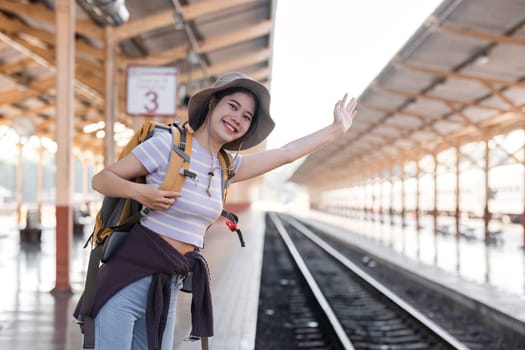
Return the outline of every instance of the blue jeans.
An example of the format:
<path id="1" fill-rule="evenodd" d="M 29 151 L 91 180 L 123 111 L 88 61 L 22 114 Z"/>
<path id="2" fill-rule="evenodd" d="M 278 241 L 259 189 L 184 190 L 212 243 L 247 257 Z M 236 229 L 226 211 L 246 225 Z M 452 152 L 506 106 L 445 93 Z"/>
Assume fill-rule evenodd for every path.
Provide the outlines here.
<path id="1" fill-rule="evenodd" d="M 148 296 L 148 292 L 152 276 L 147 276 L 125 287 L 111 298 L 106 303 L 100 310 L 95 320 L 95 350 L 141 350 L 148 349 L 146 328 L 146 307 Z M 173 346 L 173 338 L 175 322 L 175 315 L 176 297 L 183 280 L 174 274 L 172 282 L 170 305 L 165 328 L 162 340 L 162 350 L 171 350 Z"/>

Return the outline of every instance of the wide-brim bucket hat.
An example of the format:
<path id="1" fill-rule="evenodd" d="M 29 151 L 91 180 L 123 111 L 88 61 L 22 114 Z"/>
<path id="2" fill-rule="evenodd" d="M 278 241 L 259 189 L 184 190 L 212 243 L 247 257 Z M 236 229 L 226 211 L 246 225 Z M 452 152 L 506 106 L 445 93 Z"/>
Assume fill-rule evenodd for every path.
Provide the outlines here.
<path id="1" fill-rule="evenodd" d="M 209 101 L 215 93 L 229 88 L 240 87 L 247 89 L 253 93 L 257 99 L 257 111 L 253 123 L 257 123 L 243 137 L 224 145 L 223 148 L 227 150 L 243 150 L 255 146 L 264 141 L 274 128 L 275 124 L 269 113 L 270 99 L 270 94 L 266 86 L 242 72 L 230 72 L 219 76 L 213 86 L 196 92 L 190 99 L 188 103 L 188 120 L 189 124 L 193 130 L 196 130 L 202 125 L 208 112 Z"/>

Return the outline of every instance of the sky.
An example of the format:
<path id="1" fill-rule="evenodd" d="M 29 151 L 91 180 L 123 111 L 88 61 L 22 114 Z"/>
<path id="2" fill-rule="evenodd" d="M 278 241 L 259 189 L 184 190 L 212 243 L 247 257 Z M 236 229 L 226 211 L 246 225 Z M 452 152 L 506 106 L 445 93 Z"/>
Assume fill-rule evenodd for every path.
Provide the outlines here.
<path id="1" fill-rule="evenodd" d="M 346 93 L 357 98 L 442 1 L 440 0 L 332 0 L 317 1 L 293 0 L 279 0 L 277 5 L 274 34 L 271 91 L 272 96 L 271 113 L 276 123 L 276 127 L 268 140 L 268 148 L 278 147 L 290 141 L 327 125 L 332 121 L 333 105 Z"/>

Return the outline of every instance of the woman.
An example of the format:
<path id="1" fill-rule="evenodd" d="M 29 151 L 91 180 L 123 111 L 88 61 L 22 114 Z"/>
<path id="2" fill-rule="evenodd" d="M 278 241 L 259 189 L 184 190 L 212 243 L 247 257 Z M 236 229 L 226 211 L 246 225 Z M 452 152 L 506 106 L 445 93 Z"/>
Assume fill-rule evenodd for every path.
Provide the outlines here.
<path id="1" fill-rule="evenodd" d="M 190 99 L 188 107 L 189 124 L 194 131 L 190 169 L 197 174 L 195 181 L 187 180 L 180 192 L 159 190 L 165 174 L 172 137 L 167 133 L 159 133 L 134 149 L 132 153 L 95 175 L 92 181 L 94 189 L 107 196 L 131 198 L 153 210 L 132 229 L 125 243 L 99 274 L 100 291 L 95 298 L 95 349 L 171 349 L 173 342 L 176 294 L 181 287 L 183 278 L 191 271 L 193 292 L 192 315 L 192 336 L 211 336 L 213 325 L 206 261 L 198 251 L 203 245 L 206 228 L 218 218 L 222 209 L 222 193 L 220 175 L 221 169 L 217 154 L 221 148 L 236 152 L 252 147 L 265 140 L 275 126 L 269 114 L 270 95 L 265 86 L 242 73 L 234 72 L 219 77 L 213 87 L 198 92 Z M 356 114 L 356 99 L 348 100 L 346 95 L 335 104 L 333 124 L 279 148 L 235 157 L 234 163 L 235 173 L 234 182 L 244 181 L 291 162 L 320 148 L 342 135 L 349 129 Z M 146 175 L 146 185 L 127 180 Z"/>

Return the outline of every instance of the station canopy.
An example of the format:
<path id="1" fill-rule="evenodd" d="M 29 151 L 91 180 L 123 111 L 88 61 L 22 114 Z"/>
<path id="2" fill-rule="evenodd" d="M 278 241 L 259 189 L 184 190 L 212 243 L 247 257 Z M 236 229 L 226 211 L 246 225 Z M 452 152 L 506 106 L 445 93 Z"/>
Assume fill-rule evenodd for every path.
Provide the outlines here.
<path id="1" fill-rule="evenodd" d="M 489 139 L 494 136 L 525 128 L 525 0 L 450 0 L 442 3 L 389 62 L 358 98 L 358 115 L 348 133 L 334 143 L 307 157 L 295 171 L 289 180 L 314 190 L 324 190 L 344 187 L 409 161 L 416 161 L 429 154 L 436 154 L 446 149 Z"/>
<path id="2" fill-rule="evenodd" d="M 134 118 L 126 114 L 126 72 L 128 66 L 172 66 L 177 68 L 178 89 L 176 118 L 185 120 L 188 97 L 197 90 L 209 86 L 217 76 L 228 71 L 240 70 L 269 85 L 271 75 L 272 41 L 274 22 L 274 2 L 270 0 L 155 0 L 151 1 L 137 0 L 115 1 L 89 0 L 76 0 L 76 4 L 75 41 L 75 89 L 74 146 L 101 156 L 104 136 L 99 133 L 104 128 L 107 63 L 114 65 L 115 76 L 112 80 L 118 96 L 116 119 L 122 128 L 133 127 Z M 25 133 L 54 139 L 56 126 L 55 88 L 56 74 L 55 30 L 56 26 L 54 7 L 59 1 L 0 0 L 0 125 L 13 126 Z M 110 61 L 108 52 L 113 52 L 114 60 Z"/>

